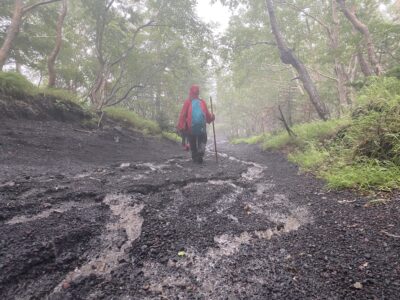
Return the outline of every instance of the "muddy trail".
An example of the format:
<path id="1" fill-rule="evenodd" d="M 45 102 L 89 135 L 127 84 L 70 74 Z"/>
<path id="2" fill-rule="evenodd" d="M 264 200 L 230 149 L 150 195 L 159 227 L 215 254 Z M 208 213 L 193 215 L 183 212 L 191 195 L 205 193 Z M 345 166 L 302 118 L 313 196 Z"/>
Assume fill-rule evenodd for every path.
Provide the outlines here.
<path id="1" fill-rule="evenodd" d="M 212 153 L 208 153 L 204 165 L 194 164 L 178 145 L 159 139 L 150 139 L 117 126 L 96 131 L 77 130 L 76 126 L 55 122 L 26 122 L 8 121 L 1 125 L 0 144 L 1 153 L 0 168 L 0 299 L 314 299 L 398 299 L 400 295 L 400 242 L 399 199 L 395 197 L 383 205 L 368 205 L 371 200 L 349 192 L 329 192 L 324 189 L 323 183 L 311 176 L 302 174 L 279 153 L 263 152 L 256 147 L 241 145 L 233 146 L 224 141 L 219 144 L 221 152 L 219 165 L 214 162 Z"/>

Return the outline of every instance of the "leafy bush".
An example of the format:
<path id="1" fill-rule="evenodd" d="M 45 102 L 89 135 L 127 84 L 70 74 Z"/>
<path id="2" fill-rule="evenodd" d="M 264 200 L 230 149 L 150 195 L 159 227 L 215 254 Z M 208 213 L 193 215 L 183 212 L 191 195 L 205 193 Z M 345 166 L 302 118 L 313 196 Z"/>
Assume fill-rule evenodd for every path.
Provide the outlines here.
<path id="1" fill-rule="evenodd" d="M 37 88 L 21 74 L 13 72 L 0 72 L 0 92 L 7 95 L 17 97 L 22 97 L 27 95 L 32 96 L 36 93 Z"/>
<path id="2" fill-rule="evenodd" d="M 396 77 L 394 78 L 400 79 L 400 66 L 397 66 L 393 68 L 388 71 L 385 75 L 385 76 L 390 77 Z"/>
<path id="3" fill-rule="evenodd" d="M 106 114 L 111 118 L 116 120 L 125 122 L 137 130 L 141 130 L 143 133 L 152 135 L 161 134 L 161 130 L 157 123 L 153 121 L 144 119 L 134 112 L 120 107 L 109 107 L 105 109 Z"/>

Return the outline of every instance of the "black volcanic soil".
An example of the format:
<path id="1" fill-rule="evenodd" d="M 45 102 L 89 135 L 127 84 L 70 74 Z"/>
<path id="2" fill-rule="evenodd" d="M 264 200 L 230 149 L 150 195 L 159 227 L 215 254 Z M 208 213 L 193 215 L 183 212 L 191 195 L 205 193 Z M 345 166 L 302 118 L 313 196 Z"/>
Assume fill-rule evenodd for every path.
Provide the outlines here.
<path id="1" fill-rule="evenodd" d="M 330 192 L 325 190 L 322 182 L 311 176 L 302 174 L 279 153 L 263 152 L 256 147 L 243 145 L 232 146 L 225 142 L 219 144 L 222 154 L 218 165 L 214 162 L 212 153 L 208 154 L 204 165 L 193 164 L 179 145 L 157 138 L 150 138 L 115 125 L 99 130 L 88 130 L 73 122 L 2 119 L 0 126 L 0 299 L 325 299 L 400 299 L 400 202 L 397 196 L 381 205 L 366 205 L 371 200 L 349 192 Z"/>

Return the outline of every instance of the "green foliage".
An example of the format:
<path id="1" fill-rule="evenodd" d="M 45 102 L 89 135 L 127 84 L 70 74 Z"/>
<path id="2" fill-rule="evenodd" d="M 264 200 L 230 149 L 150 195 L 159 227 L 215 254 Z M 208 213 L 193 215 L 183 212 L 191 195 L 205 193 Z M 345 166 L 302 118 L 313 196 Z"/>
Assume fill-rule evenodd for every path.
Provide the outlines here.
<path id="1" fill-rule="evenodd" d="M 169 140 L 179 143 L 181 142 L 181 137 L 177 134 L 173 132 L 169 132 L 163 131 L 162 133 L 162 137 L 163 137 Z"/>
<path id="2" fill-rule="evenodd" d="M 11 72 L 0 72 L 0 92 L 7 95 L 17 97 L 22 97 L 27 95 L 29 96 L 33 96 L 37 90 L 35 86 L 22 75 L 17 73 Z"/>
<path id="3" fill-rule="evenodd" d="M 388 77 L 394 77 L 400 80 L 400 66 L 397 66 L 391 69 L 387 72 L 386 72 L 385 76 Z"/>
<path id="4" fill-rule="evenodd" d="M 400 81 L 393 77 L 391 78 L 376 78 L 367 86 L 362 90 L 357 102 L 359 105 L 354 112 L 351 129 L 346 134 L 343 142 L 350 146 L 354 156 L 366 157 L 366 158 L 390 161 L 400 166 L 400 103 Z"/>
<path id="5" fill-rule="evenodd" d="M 293 152 L 288 155 L 289 160 L 297 164 L 302 168 L 306 170 L 311 170 L 323 164 L 330 155 L 330 154 L 326 149 L 317 147 L 313 144 L 311 144 L 303 151 L 298 150 Z"/>
<path id="6" fill-rule="evenodd" d="M 327 121 L 317 121 L 310 123 L 299 124 L 294 126 L 292 128 L 296 135 L 296 137 L 290 137 L 286 131 L 282 131 L 275 135 L 266 138 L 262 143 L 262 147 L 265 149 L 276 149 L 291 148 L 293 147 L 303 149 L 307 147 L 310 143 L 321 141 L 331 138 L 337 134 L 337 132 L 349 124 L 349 120 L 346 118 L 342 119 L 335 119 Z"/>
<path id="7" fill-rule="evenodd" d="M 400 188 L 400 167 L 393 164 L 394 163 L 369 160 L 362 163 L 351 164 L 342 166 L 341 164 L 331 166 L 328 171 L 323 171 L 321 175 L 327 180 L 328 187 L 333 189 L 350 188 L 356 188 L 362 190 L 375 190 L 388 191 Z"/>
<path id="8" fill-rule="evenodd" d="M 105 111 L 109 117 L 115 120 L 122 121 L 130 125 L 134 129 L 142 131 L 144 134 L 148 134 L 152 135 L 161 134 L 161 130 L 157 123 L 153 121 L 145 119 L 141 117 L 133 111 L 128 110 L 121 107 L 110 107 L 105 109 Z"/>
<path id="9" fill-rule="evenodd" d="M 267 134 L 260 134 L 262 135 L 258 135 L 247 138 L 237 138 L 232 140 L 231 142 L 234 144 L 238 144 L 242 143 L 249 144 L 258 144 L 260 143 L 266 138 Z"/>
<path id="10" fill-rule="evenodd" d="M 76 103 L 79 103 L 79 98 L 74 94 L 66 90 L 53 88 L 41 88 L 37 90 L 37 94 L 40 94 L 44 96 L 49 96 L 55 99 L 58 99 L 62 101 L 68 101 Z"/>
<path id="11" fill-rule="evenodd" d="M 362 190 L 375 190 L 388 191 L 400 188 L 400 81 L 393 77 L 371 78 L 359 93 L 355 108 L 351 118 L 347 118 L 325 122 L 320 121 L 294 126 L 293 130 L 298 136 L 293 138 L 283 131 L 275 135 L 268 136 L 260 140 L 258 136 L 253 139 L 261 142 L 265 149 L 285 149 L 290 151 L 288 158 L 299 165 L 302 170 L 313 172 L 326 180 L 329 188 L 337 189 L 344 188 L 352 188 Z"/>
<path id="12" fill-rule="evenodd" d="M 63 102 L 73 102 L 80 105 L 79 101 L 77 96 L 68 91 L 62 89 L 48 88 L 39 88 L 33 85 L 27 78 L 22 75 L 18 73 L 12 72 L 0 72 L 0 93 L 14 97 L 35 97 L 40 96 L 49 97 L 54 99 L 54 101 Z"/>

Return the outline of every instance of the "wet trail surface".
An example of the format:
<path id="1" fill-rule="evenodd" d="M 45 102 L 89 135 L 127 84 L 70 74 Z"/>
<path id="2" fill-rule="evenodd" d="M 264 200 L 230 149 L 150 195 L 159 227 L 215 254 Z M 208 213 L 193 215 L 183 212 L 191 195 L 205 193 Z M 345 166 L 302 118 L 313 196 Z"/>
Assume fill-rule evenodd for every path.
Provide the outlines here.
<path id="1" fill-rule="evenodd" d="M 213 153 L 208 154 L 204 165 L 193 164 L 186 153 L 181 153 L 178 146 L 166 146 L 159 142 L 152 142 L 152 154 L 135 156 L 123 155 L 116 160 L 73 167 L 54 167 L 48 174 L 9 172 L 0 179 L 0 294 L 2 299 L 286 299 L 398 299 L 400 292 L 400 242 L 399 201 L 396 197 L 383 206 L 365 207 L 368 200 L 349 192 L 327 192 L 322 183 L 311 176 L 298 174 L 298 170 L 279 153 L 262 153 L 257 147 L 241 145 L 232 146 L 225 142 L 220 143 L 221 154 L 218 166 L 213 160 Z M 110 140 L 120 133 L 111 132 Z M 158 148 L 164 152 L 157 156 Z"/>

